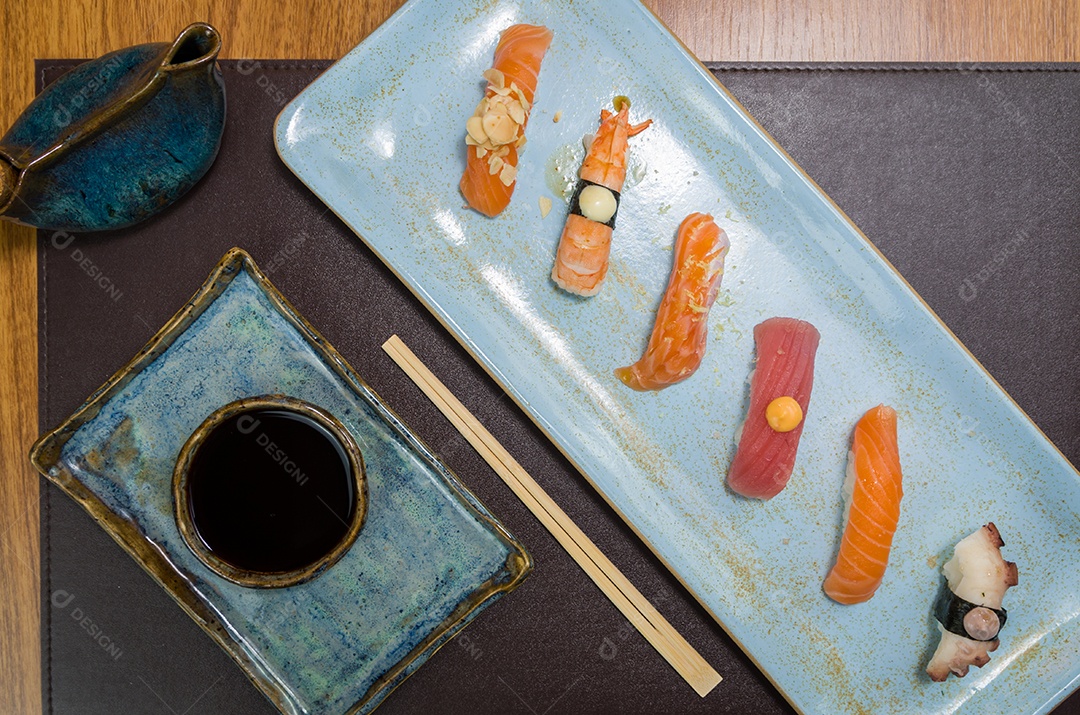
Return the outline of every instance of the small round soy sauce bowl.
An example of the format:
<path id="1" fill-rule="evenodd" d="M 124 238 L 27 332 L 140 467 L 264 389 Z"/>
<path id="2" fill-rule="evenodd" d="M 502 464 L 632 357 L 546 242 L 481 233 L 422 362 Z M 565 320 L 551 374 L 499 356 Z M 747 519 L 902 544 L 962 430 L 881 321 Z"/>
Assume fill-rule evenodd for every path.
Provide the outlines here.
<path id="1" fill-rule="evenodd" d="M 181 450 L 172 476 L 176 523 L 185 542 L 200 561 L 223 578 L 246 587 L 273 588 L 296 585 L 316 577 L 339 560 L 355 541 L 363 524 L 367 509 L 366 484 L 362 455 L 353 437 L 333 415 L 311 403 L 278 394 L 238 400 L 216 410 L 193 432 Z"/>

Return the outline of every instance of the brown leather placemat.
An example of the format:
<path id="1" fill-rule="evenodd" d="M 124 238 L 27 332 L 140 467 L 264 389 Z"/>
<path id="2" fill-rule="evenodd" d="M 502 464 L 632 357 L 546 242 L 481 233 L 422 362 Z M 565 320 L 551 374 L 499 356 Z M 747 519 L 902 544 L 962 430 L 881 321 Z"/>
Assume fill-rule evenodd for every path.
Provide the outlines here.
<path id="1" fill-rule="evenodd" d="M 783 698 L 587 483 L 368 249 L 288 172 L 274 153 L 271 127 L 282 106 L 330 64 L 326 62 L 224 62 L 229 114 L 221 154 L 206 178 L 179 204 L 143 227 L 75 238 L 42 232 L 39 243 L 40 427 L 52 428 L 132 356 L 194 292 L 229 246 L 247 248 L 276 285 L 529 549 L 537 569 L 519 590 L 495 604 L 392 694 L 378 712 L 597 712 L 791 712 Z M 719 78 L 868 235 L 1072 461 L 1080 459 L 1080 423 L 1075 419 L 1080 368 L 1080 187 L 1076 160 L 1080 155 L 1080 74 L 1075 66 L 988 67 L 740 65 L 715 68 Z M 54 713 L 276 713 L 231 661 L 76 504 L 43 482 L 42 551 L 44 705 Z M 700 700 L 640 637 L 466 443 L 378 348 L 391 333 L 398 333 L 606 553 L 726 679 L 709 697 Z M 39 87 L 55 79 L 74 61 L 39 62 Z M 1080 698 L 1073 697 L 1059 711 L 1080 714 Z"/>

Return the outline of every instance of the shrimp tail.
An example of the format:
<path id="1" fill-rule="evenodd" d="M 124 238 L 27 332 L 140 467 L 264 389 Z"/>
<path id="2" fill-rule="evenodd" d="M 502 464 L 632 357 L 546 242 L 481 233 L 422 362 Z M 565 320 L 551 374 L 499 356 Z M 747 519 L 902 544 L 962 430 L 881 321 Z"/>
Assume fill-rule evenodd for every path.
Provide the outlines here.
<path id="1" fill-rule="evenodd" d="M 647 120 L 636 125 L 631 125 L 628 129 L 628 136 L 631 137 L 635 136 L 639 134 L 649 127 L 653 122 L 652 118 Z"/>

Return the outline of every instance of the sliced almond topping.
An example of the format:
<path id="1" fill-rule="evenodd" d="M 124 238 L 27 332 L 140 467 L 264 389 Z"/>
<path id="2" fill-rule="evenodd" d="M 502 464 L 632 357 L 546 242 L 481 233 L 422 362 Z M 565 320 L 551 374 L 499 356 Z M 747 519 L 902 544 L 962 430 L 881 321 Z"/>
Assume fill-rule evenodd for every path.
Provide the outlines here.
<path id="1" fill-rule="evenodd" d="M 483 72 L 483 76 L 494 88 L 501 88 L 505 87 L 505 79 L 504 75 L 501 71 L 494 68 L 489 68 Z"/>
<path id="2" fill-rule="evenodd" d="M 477 158 L 489 154 L 489 168 L 492 175 L 502 171 L 502 164 L 493 167 L 490 162 L 508 155 L 510 143 L 520 148 L 526 143 L 522 129 L 527 120 L 530 106 L 521 90 L 514 82 L 506 87 L 506 76 L 496 68 L 490 68 L 482 74 L 489 83 L 488 93 L 477 105 L 473 116 L 467 121 L 466 145 L 477 147 Z"/>
<path id="3" fill-rule="evenodd" d="M 476 143 L 481 144 L 485 142 L 488 137 L 485 130 L 483 118 L 475 116 L 468 119 L 466 127 L 468 135 L 475 140 Z"/>
<path id="4" fill-rule="evenodd" d="M 499 174 L 500 181 L 506 186 L 513 184 L 516 178 L 517 171 L 515 167 L 508 163 L 504 163 Z"/>
<path id="5" fill-rule="evenodd" d="M 561 110 L 557 111 L 556 111 L 553 117 L 553 122 L 557 124 L 560 120 L 562 116 L 562 111 Z"/>
<path id="6" fill-rule="evenodd" d="M 514 83 L 512 81 L 510 87 L 514 92 L 526 113 L 531 109 L 531 105 L 525 96 L 524 92 Z"/>
<path id="7" fill-rule="evenodd" d="M 494 175 L 500 172 L 504 165 L 504 161 L 498 157 L 494 156 L 489 159 L 489 174 Z"/>
<path id="8" fill-rule="evenodd" d="M 511 117 L 517 124 L 521 125 L 525 123 L 525 112 L 520 102 L 515 101 L 508 104 L 508 112 Z"/>
<path id="9" fill-rule="evenodd" d="M 493 141 L 495 139 L 496 126 L 500 123 L 500 115 L 490 111 L 489 113 L 480 118 L 483 131 L 486 137 L 490 137 Z"/>
<path id="10" fill-rule="evenodd" d="M 552 207 L 552 203 L 551 199 L 545 196 L 540 196 L 538 201 L 541 215 L 542 218 L 546 218 Z"/>
<path id="11" fill-rule="evenodd" d="M 518 126 L 509 115 L 497 114 L 488 113 L 483 119 L 483 129 L 488 138 L 496 145 L 508 144 L 517 138 Z"/>

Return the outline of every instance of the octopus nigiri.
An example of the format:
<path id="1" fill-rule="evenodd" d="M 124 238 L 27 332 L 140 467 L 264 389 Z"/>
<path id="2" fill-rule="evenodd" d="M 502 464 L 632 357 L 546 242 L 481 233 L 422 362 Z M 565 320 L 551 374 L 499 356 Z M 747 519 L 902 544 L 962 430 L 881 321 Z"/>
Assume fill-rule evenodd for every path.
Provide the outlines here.
<path id="1" fill-rule="evenodd" d="M 1017 564 L 1003 560 L 1000 550 L 1004 543 L 994 523 L 990 522 L 956 544 L 953 557 L 941 567 L 947 582 L 935 604 L 934 610 L 941 634 L 939 644 L 926 669 L 931 679 L 938 682 L 946 680 L 949 674 L 964 678 L 971 665 L 981 667 L 991 660 L 989 654 L 999 646 L 998 634 L 1005 624 L 1007 614 L 1002 605 L 1003 597 L 1008 588 L 1018 584 Z"/>
<path id="2" fill-rule="evenodd" d="M 601 111 L 599 128 L 589 147 L 579 173 L 580 180 L 571 200 L 570 213 L 561 236 L 551 277 L 561 289 L 582 296 L 592 296 L 598 292 L 607 273 L 611 240 L 626 172 L 628 139 L 642 132 L 652 123 L 651 119 L 635 125 L 629 123 L 629 101 L 622 96 L 615 99 L 615 114 L 605 109 Z"/>
<path id="3" fill-rule="evenodd" d="M 674 254 L 674 263 L 668 286 L 657 312 L 652 333 L 644 355 L 633 366 L 616 368 L 615 375 L 628 386 L 636 390 L 658 390 L 686 379 L 696 371 L 702 360 L 706 350 L 708 313 L 718 293 L 729 243 L 725 233 L 708 214 L 694 213 L 685 218 L 678 229 Z"/>
<path id="4" fill-rule="evenodd" d="M 843 604 L 864 603 L 874 595 L 884 576 L 900 513 L 900 502 L 903 495 L 897 433 L 897 415 L 891 407 L 880 405 L 868 411 L 859 421 L 854 430 L 843 491 L 845 498 L 845 528 L 836 563 L 824 582 L 824 591 L 833 600 Z"/>
<path id="5" fill-rule="evenodd" d="M 460 182 L 460 190 L 470 207 L 489 217 L 497 216 L 509 204 L 516 182 L 519 150 L 525 145 L 524 131 L 531 112 L 541 63 L 554 35 L 547 27 L 519 24 L 504 29 L 496 48 L 493 66 L 482 74 L 488 83 L 485 95 L 466 124 L 467 165 Z"/>
<path id="6" fill-rule="evenodd" d="M 783 490 L 791 476 L 812 390 L 814 362 L 820 337 L 815 327 L 806 321 L 779 317 L 766 320 L 754 328 L 754 336 L 757 347 L 757 364 L 751 378 L 749 411 L 739 433 L 737 452 L 728 472 L 727 483 L 732 490 L 744 496 L 768 500 Z"/>

